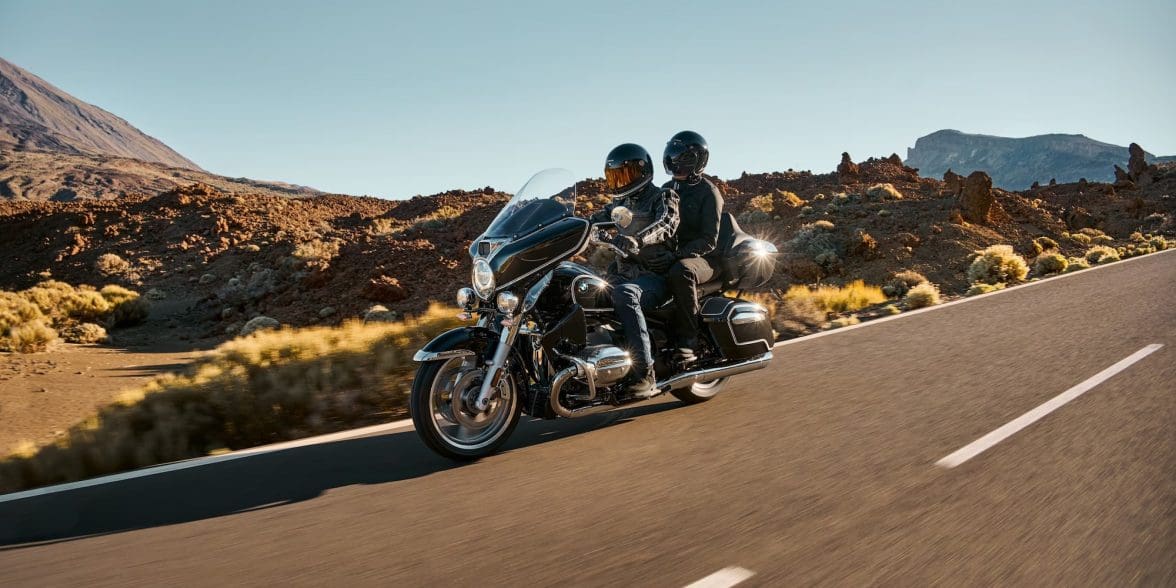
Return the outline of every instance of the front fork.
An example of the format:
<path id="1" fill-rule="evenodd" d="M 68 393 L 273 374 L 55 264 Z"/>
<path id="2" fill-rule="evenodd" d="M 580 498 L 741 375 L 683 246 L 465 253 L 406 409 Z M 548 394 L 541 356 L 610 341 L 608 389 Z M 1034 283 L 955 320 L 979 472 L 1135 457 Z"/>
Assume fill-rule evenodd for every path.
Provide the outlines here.
<path id="1" fill-rule="evenodd" d="M 477 397 L 474 403 L 474 408 L 479 411 L 485 411 L 488 407 L 494 390 L 496 390 L 501 377 L 503 368 L 512 348 L 513 344 L 521 325 L 524 321 L 522 315 L 508 317 L 504 322 L 498 343 L 491 360 L 487 362 L 488 367 Z"/>

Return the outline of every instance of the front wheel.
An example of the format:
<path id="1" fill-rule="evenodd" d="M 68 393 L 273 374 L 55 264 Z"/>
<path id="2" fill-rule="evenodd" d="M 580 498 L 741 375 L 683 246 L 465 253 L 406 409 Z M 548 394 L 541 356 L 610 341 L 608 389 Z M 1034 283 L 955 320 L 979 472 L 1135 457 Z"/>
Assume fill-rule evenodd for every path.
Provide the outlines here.
<path id="1" fill-rule="evenodd" d="M 460 461 L 476 460 L 494 453 L 508 438 L 520 419 L 521 406 L 515 379 L 510 372 L 504 372 L 486 410 L 478 411 L 474 407 L 486 369 L 480 366 L 474 356 L 426 362 L 419 367 L 413 383 L 409 407 L 416 431 L 429 448 L 447 458 Z"/>
<path id="2" fill-rule="evenodd" d="M 720 378 L 715 380 L 695 383 L 688 387 L 670 391 L 674 396 L 686 404 L 697 404 L 709 400 L 718 394 L 724 386 L 728 378 Z"/>

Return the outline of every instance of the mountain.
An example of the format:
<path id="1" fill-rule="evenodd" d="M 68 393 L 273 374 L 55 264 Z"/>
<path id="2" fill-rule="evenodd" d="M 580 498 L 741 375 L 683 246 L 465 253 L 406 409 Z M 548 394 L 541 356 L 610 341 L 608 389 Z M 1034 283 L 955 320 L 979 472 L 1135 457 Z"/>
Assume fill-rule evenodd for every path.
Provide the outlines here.
<path id="1" fill-rule="evenodd" d="M 964 133 L 956 130 L 941 130 L 917 139 L 914 147 L 907 150 L 906 165 L 919 169 L 924 177 L 940 177 L 948 168 L 965 176 L 976 170 L 987 171 L 996 186 L 1011 190 L 1027 189 L 1035 182 L 1046 183 L 1052 179 L 1065 183 L 1085 178 L 1089 181 L 1114 181 L 1114 164 L 1127 168 L 1128 148 L 1097 141 L 1081 135 L 1053 134 L 1016 138 Z M 1176 157 L 1157 157 L 1147 152 L 1147 162 L 1176 161 Z"/>
<path id="2" fill-rule="evenodd" d="M 291 197 L 319 196 L 323 193 L 312 188 L 280 182 L 225 177 L 198 170 L 129 158 L 106 155 L 73 154 L 35 149 L 19 148 L 14 144 L 0 141 L 0 200 L 67 201 L 78 199 L 114 199 L 136 194 L 150 195 L 197 183 L 207 185 L 227 193 L 238 194 L 260 194 Z"/>
<path id="3" fill-rule="evenodd" d="M 42 150 L 70 154 L 112 155 L 195 170 L 200 167 L 154 138 L 147 135 L 120 118 L 102 109 L 79 100 L 35 75 L 5 60 L 0 57 L 0 141 L 16 144 L 17 148 Z"/>

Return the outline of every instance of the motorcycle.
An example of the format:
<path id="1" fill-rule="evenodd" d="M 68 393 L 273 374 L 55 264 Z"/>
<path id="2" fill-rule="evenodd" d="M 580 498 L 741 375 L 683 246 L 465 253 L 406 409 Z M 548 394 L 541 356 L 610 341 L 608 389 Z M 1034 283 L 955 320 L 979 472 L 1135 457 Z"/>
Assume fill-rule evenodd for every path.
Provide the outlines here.
<path id="1" fill-rule="evenodd" d="M 617 256 L 626 253 L 609 244 L 608 233 L 631 222 L 632 212 L 616 206 L 608 222 L 596 223 L 576 215 L 576 180 L 568 170 L 554 169 L 538 172 L 519 190 L 468 249 L 472 258 L 471 287 L 460 288 L 455 298 L 464 319 L 478 318 L 475 325 L 453 329 L 438 336 L 413 355 L 419 366 L 411 389 L 410 412 L 417 432 L 429 448 L 447 458 L 466 462 L 492 454 L 508 439 L 523 414 L 549 419 L 583 417 L 645 400 L 626 395 L 624 381 L 632 366 L 605 279 L 589 268 L 569 260 L 593 246 L 610 248 Z M 715 259 L 723 266 L 718 278 L 699 286 L 701 331 L 695 361 L 684 367 L 673 362 L 667 327 L 673 319 L 673 301 L 644 312 L 655 354 L 656 395 L 669 393 L 686 403 L 700 403 L 715 397 L 733 376 L 765 367 L 772 357 L 773 334 L 767 309 L 739 297 L 744 290 L 764 285 L 774 272 L 776 247 L 742 232 L 730 214 L 723 214 Z M 722 294 L 732 289 L 740 293 L 733 297 Z"/>

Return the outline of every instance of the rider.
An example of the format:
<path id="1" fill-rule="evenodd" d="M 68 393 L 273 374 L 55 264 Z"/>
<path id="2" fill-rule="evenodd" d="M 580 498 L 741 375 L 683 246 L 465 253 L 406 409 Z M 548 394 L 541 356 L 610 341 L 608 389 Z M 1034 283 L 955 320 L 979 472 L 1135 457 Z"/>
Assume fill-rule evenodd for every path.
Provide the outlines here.
<path id="1" fill-rule="evenodd" d="M 654 359 L 643 308 L 652 308 L 666 299 L 666 283 L 662 275 L 672 263 L 672 240 L 679 223 L 678 198 L 672 190 L 662 189 L 652 183 L 654 173 L 651 155 L 639 145 L 627 143 L 616 147 L 608 154 L 605 167 L 606 184 L 613 196 L 612 202 L 591 218 L 592 222 L 605 222 L 611 219 L 612 210 L 621 205 L 632 212 L 632 222 L 625 227 L 619 227 L 612 243 L 631 257 L 620 257 L 610 265 L 608 281 L 612 286 L 612 300 L 634 360 L 628 390 L 637 397 L 650 397 L 655 391 Z"/>
<path id="2" fill-rule="evenodd" d="M 679 347 L 675 355 L 677 360 L 686 363 L 695 360 L 694 352 L 697 348 L 698 316 L 700 308 L 697 289 L 698 285 L 713 279 L 720 271 L 717 261 L 707 257 L 716 249 L 719 234 L 723 200 L 717 188 L 702 175 L 709 158 L 709 148 L 704 138 L 694 131 L 680 131 L 668 141 L 663 154 L 663 167 L 673 178 L 662 187 L 676 192 L 680 198 L 681 223 L 676 236 L 677 247 L 673 252 L 678 261 L 668 270 L 667 285 L 675 301 L 676 318 L 674 322 Z"/>

